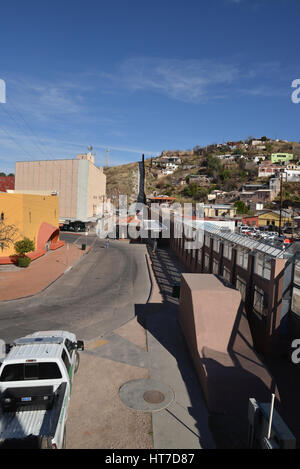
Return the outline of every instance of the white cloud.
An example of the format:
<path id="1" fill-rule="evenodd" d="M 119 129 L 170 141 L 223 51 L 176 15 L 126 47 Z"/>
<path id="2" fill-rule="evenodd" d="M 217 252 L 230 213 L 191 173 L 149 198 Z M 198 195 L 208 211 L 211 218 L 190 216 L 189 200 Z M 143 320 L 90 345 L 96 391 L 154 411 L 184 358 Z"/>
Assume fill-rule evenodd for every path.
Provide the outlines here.
<path id="1" fill-rule="evenodd" d="M 163 94 L 175 99 L 186 102 L 198 102 L 209 97 L 214 98 L 213 93 L 219 94 L 219 89 L 223 92 L 222 88 L 228 86 L 238 79 L 239 71 L 237 67 L 229 63 L 223 63 L 211 60 L 183 60 L 177 59 L 145 58 L 141 57 L 139 58 L 132 58 L 124 61 L 118 66 L 115 74 L 104 74 L 101 76 L 108 81 L 112 87 L 124 88 L 130 91 L 150 90 Z"/>

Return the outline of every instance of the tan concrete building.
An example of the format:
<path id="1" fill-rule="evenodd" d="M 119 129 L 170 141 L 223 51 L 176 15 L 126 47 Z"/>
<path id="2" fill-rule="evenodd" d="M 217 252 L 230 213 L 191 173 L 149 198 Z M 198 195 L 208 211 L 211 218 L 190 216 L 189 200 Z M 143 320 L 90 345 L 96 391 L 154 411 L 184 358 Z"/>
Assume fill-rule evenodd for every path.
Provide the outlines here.
<path id="1" fill-rule="evenodd" d="M 232 205 L 216 204 L 212 204 L 210 205 L 204 205 L 204 213 L 205 217 L 210 217 L 225 216 L 234 217 L 236 216 L 237 208 Z"/>
<path id="2" fill-rule="evenodd" d="M 95 166 L 94 161 L 94 156 L 90 153 L 77 155 L 77 159 L 47 160 L 39 161 L 17 162 L 15 170 L 15 190 L 24 192 L 37 193 L 43 191 L 49 191 L 55 193 L 59 196 L 59 216 L 60 220 L 74 220 L 89 221 L 101 214 L 101 208 L 106 196 L 106 177 L 103 172 L 103 168 Z"/>

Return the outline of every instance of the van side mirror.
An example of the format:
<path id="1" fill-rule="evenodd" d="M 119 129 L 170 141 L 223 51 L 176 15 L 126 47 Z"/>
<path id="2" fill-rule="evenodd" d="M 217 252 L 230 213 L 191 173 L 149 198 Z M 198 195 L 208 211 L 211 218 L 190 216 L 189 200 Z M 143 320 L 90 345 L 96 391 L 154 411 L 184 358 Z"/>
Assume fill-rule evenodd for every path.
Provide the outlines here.
<path id="1" fill-rule="evenodd" d="M 84 342 L 82 340 L 78 340 L 76 344 L 77 351 L 78 350 L 83 351 L 84 349 Z"/>

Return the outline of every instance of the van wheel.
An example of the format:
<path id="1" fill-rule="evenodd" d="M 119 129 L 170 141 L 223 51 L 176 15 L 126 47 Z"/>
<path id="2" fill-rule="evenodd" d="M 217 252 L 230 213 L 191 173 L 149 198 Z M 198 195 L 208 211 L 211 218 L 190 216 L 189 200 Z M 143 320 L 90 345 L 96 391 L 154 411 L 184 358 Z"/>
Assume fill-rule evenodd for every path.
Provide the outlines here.
<path id="1" fill-rule="evenodd" d="M 80 362 L 80 356 L 77 350 L 75 353 L 76 354 L 75 357 L 75 361 L 74 372 L 75 374 L 78 370 Z"/>

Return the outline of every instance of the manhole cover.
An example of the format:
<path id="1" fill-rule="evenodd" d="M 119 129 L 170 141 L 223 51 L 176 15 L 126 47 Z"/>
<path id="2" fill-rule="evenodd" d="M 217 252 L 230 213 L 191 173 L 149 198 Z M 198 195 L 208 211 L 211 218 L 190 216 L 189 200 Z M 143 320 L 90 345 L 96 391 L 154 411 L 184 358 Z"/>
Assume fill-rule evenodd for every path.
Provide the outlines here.
<path id="1" fill-rule="evenodd" d="M 165 397 L 163 393 L 159 391 L 151 390 L 150 391 L 146 391 L 143 395 L 143 399 L 147 402 L 153 404 L 157 404 L 163 402 L 165 399 Z"/>
<path id="2" fill-rule="evenodd" d="M 171 388 L 163 383 L 154 380 L 150 378 L 151 379 L 142 379 L 130 381 L 121 386 L 119 390 L 119 395 L 122 402 L 128 407 L 135 410 L 147 412 L 152 411 L 159 411 L 169 406 L 174 399 L 174 393 Z"/>

